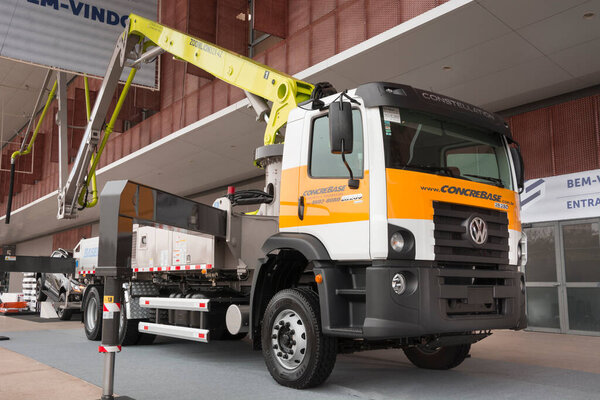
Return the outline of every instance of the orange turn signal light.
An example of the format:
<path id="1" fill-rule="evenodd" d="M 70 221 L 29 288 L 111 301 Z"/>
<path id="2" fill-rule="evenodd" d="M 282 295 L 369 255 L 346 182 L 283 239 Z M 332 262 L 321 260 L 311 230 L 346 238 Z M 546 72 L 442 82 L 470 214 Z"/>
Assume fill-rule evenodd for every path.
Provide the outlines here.
<path id="1" fill-rule="evenodd" d="M 321 284 L 323 282 L 323 278 L 321 274 L 317 274 L 315 277 L 315 281 L 317 284 Z"/>

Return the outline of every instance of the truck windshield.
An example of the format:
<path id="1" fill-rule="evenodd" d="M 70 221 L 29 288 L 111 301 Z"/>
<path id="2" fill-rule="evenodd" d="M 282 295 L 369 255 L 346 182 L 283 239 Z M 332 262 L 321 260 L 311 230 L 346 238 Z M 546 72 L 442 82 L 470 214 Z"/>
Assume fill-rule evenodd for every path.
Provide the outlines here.
<path id="1" fill-rule="evenodd" d="M 436 116 L 404 109 L 388 107 L 381 107 L 382 115 L 386 168 L 413 170 L 426 173 L 444 175 L 493 185 L 505 188 L 512 189 L 512 183 L 508 158 L 501 135 L 445 120 Z"/>

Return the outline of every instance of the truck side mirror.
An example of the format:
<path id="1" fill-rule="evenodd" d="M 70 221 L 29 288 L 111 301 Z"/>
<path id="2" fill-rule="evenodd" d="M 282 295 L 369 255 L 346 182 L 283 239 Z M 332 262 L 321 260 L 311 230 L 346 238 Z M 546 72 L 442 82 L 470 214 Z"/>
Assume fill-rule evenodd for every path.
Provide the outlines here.
<path id="1" fill-rule="evenodd" d="M 515 173 L 516 175 L 518 188 L 520 194 L 523 190 L 524 186 L 524 165 L 521 153 L 518 147 L 510 147 L 511 158 L 512 158 L 515 169 Z"/>
<path id="2" fill-rule="evenodd" d="M 343 162 L 348 170 L 350 177 L 348 181 L 348 187 L 352 189 L 358 189 L 360 184 L 360 180 L 354 179 L 352 170 L 344 155 L 353 153 L 353 124 L 352 107 L 351 103 L 340 100 L 332 103 L 329 108 L 329 120 L 330 146 L 332 154 L 341 154 Z"/>
<path id="3" fill-rule="evenodd" d="M 350 154 L 353 150 L 353 130 L 352 107 L 350 102 L 337 101 L 332 103 L 329 108 L 329 121 L 330 141 L 331 153 L 336 154 Z"/>

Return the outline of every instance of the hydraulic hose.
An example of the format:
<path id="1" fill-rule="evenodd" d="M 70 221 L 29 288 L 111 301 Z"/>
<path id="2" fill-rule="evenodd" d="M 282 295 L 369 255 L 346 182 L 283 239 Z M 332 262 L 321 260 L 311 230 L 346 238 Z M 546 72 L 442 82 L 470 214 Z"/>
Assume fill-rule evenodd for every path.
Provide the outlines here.
<path id="1" fill-rule="evenodd" d="M 7 209 L 6 213 L 5 224 L 9 224 L 10 222 L 12 203 L 14 184 L 15 168 L 15 164 L 11 159 L 10 175 L 9 192 L 7 202 Z"/>
<path id="2" fill-rule="evenodd" d="M 7 202 L 7 209 L 6 213 L 5 224 L 9 224 L 12 208 L 12 203 L 14 187 L 14 183 L 16 163 L 17 158 L 24 155 L 30 154 L 33 148 L 33 146 L 38 134 L 45 116 L 55 95 L 57 89 L 58 81 L 55 81 L 39 119 L 31 139 L 26 149 L 22 151 L 21 150 L 13 152 L 11 156 L 11 164 L 10 177 L 9 190 Z"/>
<path id="3" fill-rule="evenodd" d="M 100 157 L 113 130 L 117 119 L 134 78 L 137 70 L 136 68 L 132 68 L 118 100 L 112 115 L 104 130 L 104 134 L 101 142 L 96 154 L 92 156 L 91 161 L 90 169 L 84 185 L 79 195 L 78 202 L 82 208 L 87 207 L 89 208 L 94 206 L 98 203 L 97 189 L 92 193 L 93 199 L 88 203 L 86 200 L 89 182 L 92 182 L 93 189 L 95 185 L 95 177 L 97 165 L 100 159 Z"/>
<path id="4" fill-rule="evenodd" d="M 86 185 L 85 191 L 81 191 L 78 201 L 82 209 L 87 207 L 89 208 L 93 207 L 97 204 L 98 200 L 98 193 L 97 186 L 96 171 L 94 170 L 91 177 L 92 191 L 92 200 L 89 202 L 87 202 L 87 196 L 88 190 Z M 91 114 L 91 106 L 89 90 L 88 80 L 87 76 L 84 76 L 84 85 L 85 91 L 86 109 L 87 121 L 89 122 Z M 90 170 L 94 165 L 94 161 L 97 156 L 95 153 L 90 160 Z"/>

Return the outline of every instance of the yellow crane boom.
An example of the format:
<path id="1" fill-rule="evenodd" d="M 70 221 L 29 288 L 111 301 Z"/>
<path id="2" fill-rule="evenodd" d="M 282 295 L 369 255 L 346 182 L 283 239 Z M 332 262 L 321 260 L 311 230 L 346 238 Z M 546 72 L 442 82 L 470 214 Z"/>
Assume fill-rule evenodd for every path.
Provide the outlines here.
<path id="1" fill-rule="evenodd" d="M 131 13 L 130 18 L 129 34 L 148 40 L 165 51 L 202 69 L 220 79 L 232 85 L 261 97 L 273 103 L 265 134 L 265 145 L 274 144 L 276 133 L 286 123 L 289 112 L 302 102 L 309 99 L 313 90 L 313 85 L 302 81 L 243 56 L 205 41 L 198 39 L 137 15 Z"/>
<path id="2" fill-rule="evenodd" d="M 95 171 L 102 152 L 114 127 L 114 125 L 139 65 L 152 59 L 164 52 L 168 53 L 181 60 L 186 61 L 204 70 L 218 78 L 245 91 L 255 109 L 259 114 L 270 113 L 264 119 L 267 124 L 264 137 L 264 144 L 268 145 L 283 141 L 282 135 L 278 136 L 278 132 L 286 124 L 289 112 L 303 102 L 310 99 L 315 86 L 226 49 L 178 31 L 137 15 L 131 14 L 124 31 L 117 43 L 88 122 L 77 156 L 64 187 L 59 188 L 58 202 L 59 206 L 58 218 L 74 218 L 78 205 L 82 208 L 95 206 L 98 196 L 95 184 Z M 125 66 L 132 67 L 109 122 L 104 125 L 110 102 Z M 89 183 L 92 182 L 92 199 L 88 203 Z M 265 101 L 273 103 L 269 111 Z"/>

